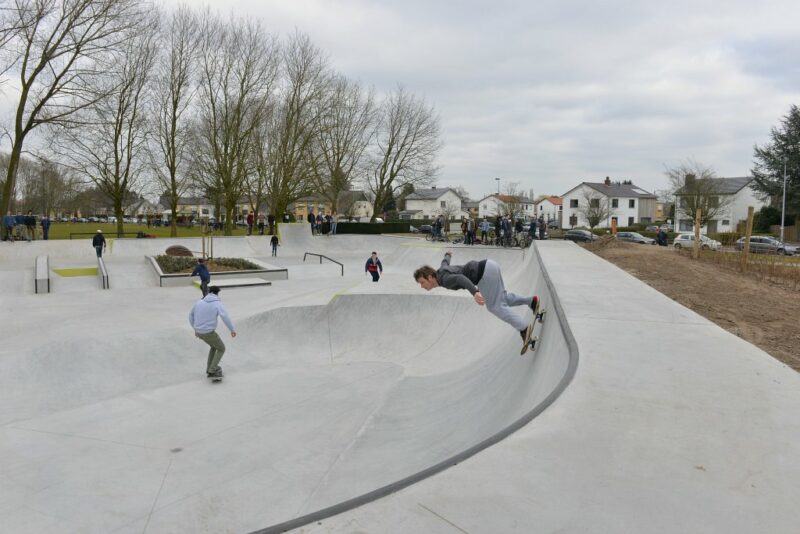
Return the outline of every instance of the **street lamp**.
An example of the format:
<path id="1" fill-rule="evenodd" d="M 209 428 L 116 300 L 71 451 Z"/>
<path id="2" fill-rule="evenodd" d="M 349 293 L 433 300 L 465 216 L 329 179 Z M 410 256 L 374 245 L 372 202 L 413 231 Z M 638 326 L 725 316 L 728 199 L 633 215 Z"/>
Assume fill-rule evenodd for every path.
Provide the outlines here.
<path id="1" fill-rule="evenodd" d="M 499 195 L 500 191 L 500 179 L 501 178 L 497 177 L 495 179 L 497 182 L 497 192 Z"/>

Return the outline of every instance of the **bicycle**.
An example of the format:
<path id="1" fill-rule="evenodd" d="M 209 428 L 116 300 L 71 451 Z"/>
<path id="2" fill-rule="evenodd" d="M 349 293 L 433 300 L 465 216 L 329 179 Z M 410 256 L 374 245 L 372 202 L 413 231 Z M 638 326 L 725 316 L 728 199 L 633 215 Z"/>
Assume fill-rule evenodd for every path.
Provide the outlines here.
<path id="1" fill-rule="evenodd" d="M 443 233 L 431 231 L 430 233 L 427 233 L 425 237 L 426 241 L 440 242 L 444 242 L 446 243 L 450 241 L 448 239 Z"/>

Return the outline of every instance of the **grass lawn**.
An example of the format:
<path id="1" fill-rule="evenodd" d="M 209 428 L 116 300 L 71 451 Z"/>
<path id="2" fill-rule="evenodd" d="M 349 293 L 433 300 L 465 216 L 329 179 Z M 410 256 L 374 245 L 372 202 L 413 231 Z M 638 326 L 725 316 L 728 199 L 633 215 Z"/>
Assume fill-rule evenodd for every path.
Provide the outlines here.
<path id="1" fill-rule="evenodd" d="M 117 224 L 95 223 L 52 223 L 49 231 L 49 239 L 53 240 L 60 239 L 70 239 L 70 233 L 85 233 L 85 235 L 74 235 L 72 239 L 89 239 L 100 228 L 108 239 L 116 236 Z M 135 238 L 138 231 L 158 237 L 170 237 L 170 227 L 148 227 L 144 224 L 124 224 L 124 231 L 132 233 L 123 237 Z M 177 237 L 201 237 L 201 227 L 196 226 L 192 228 L 177 227 Z M 246 228 L 236 228 L 233 232 L 233 236 L 246 236 Z M 224 232 L 215 232 L 214 236 L 222 236 Z"/>

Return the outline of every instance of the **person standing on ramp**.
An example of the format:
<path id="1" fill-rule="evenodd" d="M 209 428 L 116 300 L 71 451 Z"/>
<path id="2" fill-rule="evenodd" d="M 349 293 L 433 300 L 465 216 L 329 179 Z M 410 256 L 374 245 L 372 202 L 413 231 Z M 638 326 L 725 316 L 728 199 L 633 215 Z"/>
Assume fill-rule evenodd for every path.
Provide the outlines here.
<path id="1" fill-rule="evenodd" d="M 226 349 L 225 345 L 220 337 L 215 331 L 220 317 L 229 330 L 232 338 L 236 337 L 236 331 L 228 314 L 218 295 L 221 289 L 217 286 L 209 286 L 209 294 L 195 304 L 189 315 L 189 320 L 195 332 L 195 336 L 210 346 L 207 363 L 207 377 L 215 381 L 221 381 L 223 376 L 222 368 L 219 364 Z"/>
<path id="2" fill-rule="evenodd" d="M 450 265 L 452 253 L 447 251 L 438 271 L 428 265 L 418 268 L 413 275 L 416 282 L 424 289 L 429 291 L 437 287 L 453 290 L 465 289 L 469 291 L 478 305 L 486 305 L 488 311 L 510 325 L 519 332 L 526 351 L 533 329 L 533 324 L 511 310 L 511 307 L 525 305 L 531 307 L 535 318 L 539 312 L 539 296 L 522 296 L 506 291 L 499 266 L 495 261 L 490 259 L 468 262 L 463 265 Z"/>
<path id="3" fill-rule="evenodd" d="M 203 258 L 199 258 L 197 261 L 197 264 L 194 268 L 190 276 L 192 277 L 196 276 L 200 276 L 201 283 L 200 287 L 203 297 L 207 296 L 208 292 L 208 285 L 210 281 L 210 274 L 208 269 Z"/>

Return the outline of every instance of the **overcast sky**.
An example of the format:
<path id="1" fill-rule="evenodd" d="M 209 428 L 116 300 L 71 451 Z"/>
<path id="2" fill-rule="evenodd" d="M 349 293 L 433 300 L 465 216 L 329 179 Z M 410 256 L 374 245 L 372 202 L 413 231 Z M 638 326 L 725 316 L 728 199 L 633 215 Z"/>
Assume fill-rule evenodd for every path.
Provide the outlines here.
<path id="1" fill-rule="evenodd" d="M 690 157 L 717 170 L 720 176 L 742 176 L 750 173 L 753 143 L 763 143 L 792 104 L 800 104 L 800 2 L 739 0 L 648 2 L 626 0 L 599 2 L 472 0 L 446 2 L 415 0 L 187 0 L 188 4 L 260 19 L 267 30 L 282 36 L 296 29 L 309 35 L 340 72 L 383 93 L 399 83 L 434 105 L 441 118 L 445 144 L 440 156 L 439 186 L 464 186 L 474 199 L 496 190 L 496 177 L 538 194 L 562 194 L 581 181 L 600 181 L 606 176 L 629 180 L 651 191 L 666 188 L 664 165 L 675 165 Z"/>

